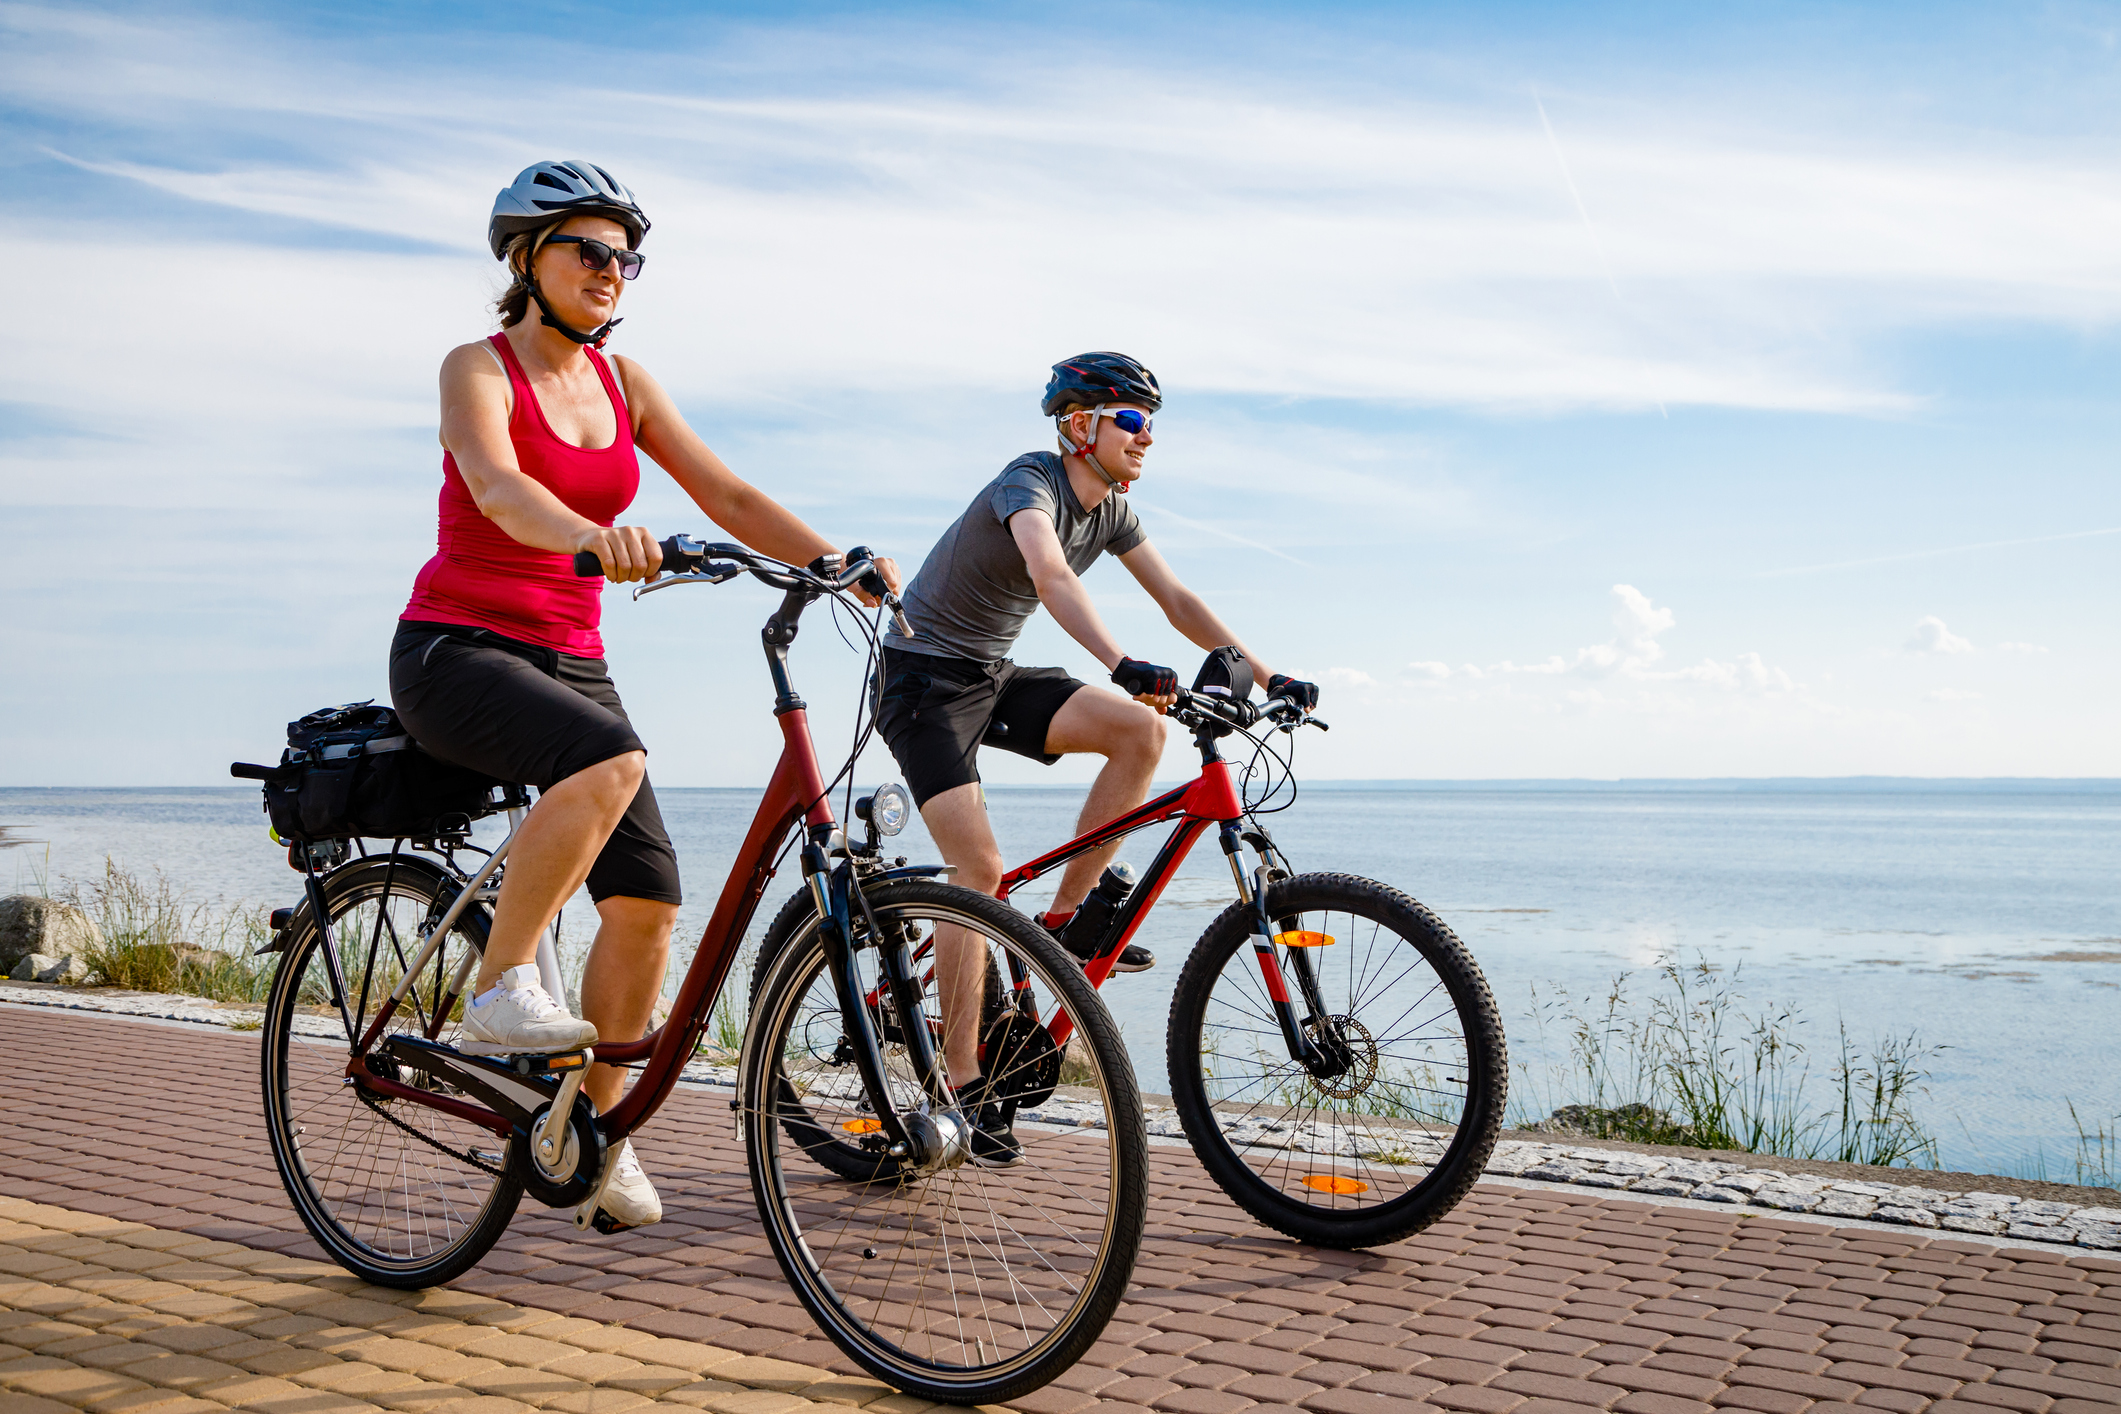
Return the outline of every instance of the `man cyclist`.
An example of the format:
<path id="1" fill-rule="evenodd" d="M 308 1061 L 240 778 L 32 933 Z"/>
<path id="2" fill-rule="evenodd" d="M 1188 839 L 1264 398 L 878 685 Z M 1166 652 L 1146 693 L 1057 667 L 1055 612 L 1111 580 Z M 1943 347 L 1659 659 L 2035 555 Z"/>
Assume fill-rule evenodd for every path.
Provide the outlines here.
<path id="1" fill-rule="evenodd" d="M 1030 452 L 1012 461 L 945 532 L 902 597 L 911 637 L 891 631 L 884 639 L 878 724 L 957 883 L 992 894 L 1005 867 L 985 812 L 976 755 L 983 742 L 1050 765 L 1071 752 L 1105 757 L 1078 820 L 1080 834 L 1144 802 L 1167 735 L 1161 713 L 1176 701 L 1176 671 L 1127 655 L 1102 621 L 1079 577 L 1105 552 L 1116 556 L 1184 637 L 1205 651 L 1234 645 L 1268 681 L 1269 694 L 1315 707 L 1317 686 L 1271 672 L 1175 574 L 1152 545 L 1123 494 L 1141 475 L 1162 393 L 1152 372 L 1127 355 L 1094 351 L 1055 365 L 1040 408 L 1056 422 L 1059 452 Z M 979 1072 L 977 1030 L 987 962 L 983 947 L 962 929 L 940 931 L 936 955 L 948 1073 L 975 1124 L 973 1158 L 988 1166 L 1007 1166 L 1022 1156 L 1003 1107 L 989 1097 Z M 1061 668 L 1022 668 L 1006 655 L 1040 604 L 1134 699 L 1089 690 Z M 1042 924 L 1059 932 L 1118 848 L 1117 843 L 1070 862 Z M 1115 970 L 1139 972 L 1155 965 L 1147 950 L 1130 945 Z"/>

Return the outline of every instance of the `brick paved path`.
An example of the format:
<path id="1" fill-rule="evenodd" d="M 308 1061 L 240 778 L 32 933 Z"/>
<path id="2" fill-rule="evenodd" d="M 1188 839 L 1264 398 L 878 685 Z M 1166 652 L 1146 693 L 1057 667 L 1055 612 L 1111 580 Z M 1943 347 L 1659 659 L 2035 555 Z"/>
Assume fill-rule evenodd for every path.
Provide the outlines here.
<path id="1" fill-rule="evenodd" d="M 1297 1405 L 1316 1414 L 1438 1408 L 1481 1414 L 1695 1414 L 1713 1407 L 1826 1414 L 1847 1405 L 1946 1414 L 2110 1414 L 2121 1406 L 2121 1261 L 1590 1197 L 1582 1192 L 1481 1186 L 1457 1212 L 1418 1238 L 1367 1254 L 1315 1251 L 1265 1233 L 1229 1205 L 1185 1150 L 1156 1149 L 1151 1222 L 1130 1298 L 1082 1365 L 1019 1406 L 1036 1414 L 1137 1405 L 1182 1414 Z M 0 1093 L 6 1097 L 0 1174 L 10 1195 L 263 1248 L 314 1254 L 280 1189 L 261 1133 L 254 1038 L 19 1008 L 0 1008 Z M 638 1144 L 670 1214 L 662 1226 L 614 1238 L 580 1237 L 558 1217 L 528 1204 L 501 1247 L 455 1287 L 525 1306 L 827 1368 L 848 1369 L 785 1290 L 760 1235 L 724 1097 L 689 1089 L 672 1098 Z"/>

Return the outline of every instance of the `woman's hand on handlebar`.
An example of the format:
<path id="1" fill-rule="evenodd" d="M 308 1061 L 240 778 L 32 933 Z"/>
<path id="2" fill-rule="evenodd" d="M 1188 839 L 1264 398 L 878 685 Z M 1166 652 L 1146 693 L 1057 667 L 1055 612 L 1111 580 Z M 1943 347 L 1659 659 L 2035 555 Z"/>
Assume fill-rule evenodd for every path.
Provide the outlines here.
<path id="1" fill-rule="evenodd" d="M 872 561 L 876 574 L 881 576 L 883 583 L 891 594 L 895 595 L 900 592 L 902 585 L 900 572 L 895 560 L 884 557 L 876 557 Z M 852 591 L 860 602 L 868 607 L 874 607 L 882 602 L 882 596 L 872 592 L 870 577 L 866 577 L 852 586 Z"/>
<path id="2" fill-rule="evenodd" d="M 613 527 L 593 527 L 581 536 L 574 547 L 574 552 L 594 554 L 606 578 L 613 583 L 652 581 L 658 577 L 662 562 L 662 552 L 651 533 L 639 525 Z"/>

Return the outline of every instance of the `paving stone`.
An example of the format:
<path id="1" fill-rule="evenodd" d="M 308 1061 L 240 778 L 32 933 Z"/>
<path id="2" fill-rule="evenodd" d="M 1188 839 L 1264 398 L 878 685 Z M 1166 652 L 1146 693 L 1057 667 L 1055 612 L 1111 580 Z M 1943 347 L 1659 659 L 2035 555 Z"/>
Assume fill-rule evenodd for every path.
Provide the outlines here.
<path id="1" fill-rule="evenodd" d="M 1157 1204 L 1134 1289 L 1104 1340 L 1062 1381 L 1017 1406 L 1027 1414 L 1072 1414 L 1097 1405 L 1217 1414 L 1239 1400 L 1329 1414 L 1358 1409 L 1684 1414 L 1710 1407 L 1796 1414 L 1800 1407 L 1985 1409 L 2064 1414 L 2066 1402 L 2121 1406 L 2121 1263 L 2049 1241 L 2063 1230 L 2081 1244 L 2121 1218 L 1987 1196 L 1783 1176 L 1761 1169 L 1625 1158 L 1589 1147 L 1527 1145 L 1497 1152 L 1501 1167 L 1549 1165 L 1635 1189 L 1477 1187 L 1458 1210 L 1413 1240 L 1371 1253 L 1317 1253 L 1263 1232 L 1231 1207 L 1183 1149 L 1155 1150 Z M 712 1093 L 681 1090 L 645 1138 L 671 1216 L 664 1228 L 613 1239 L 575 1234 L 562 1215 L 527 1209 L 488 1261 L 449 1287 L 416 1294 L 367 1287 L 317 1257 L 279 1191 L 255 1112 L 255 1040 L 20 1009 L 8 1013 L 47 1064 L 63 1063 L 73 1087 L 64 1103 L 38 1112 L 34 1143 L 0 1155 L 12 1191 L 71 1196 L 100 1213 L 0 1200 L 0 1386 L 14 1403 L 46 1398 L 8 1382 L 65 1370 L 124 1381 L 139 1367 L 119 1342 L 153 1343 L 162 1368 L 236 1369 L 224 1386 L 295 1414 L 289 1399 L 364 1400 L 406 1414 L 499 1414 L 505 1380 L 566 1414 L 632 1414 L 661 1404 L 734 1414 L 798 1409 L 803 1389 L 868 1391 L 792 1300 L 761 1243 L 741 1161 Z M 210 1174 L 172 1167 L 144 1194 L 111 1125 L 167 1125 L 136 1077 L 183 1072 L 198 1102 L 232 1118 Z M 1710 1185 L 1730 1199 L 1720 1210 L 1656 1206 L 1635 1196 L 1661 1180 Z M 1898 1218 L 1896 1232 L 1828 1226 L 1758 1206 L 1784 1202 L 1842 1218 Z M 2013 1226 L 2043 1249 L 1998 1248 L 1979 1240 Z M 18 1056 L 0 1053 L 0 1083 L 31 1084 Z M 109 1398 L 187 1400 L 184 1391 L 144 1386 Z M 39 1347 L 75 1357 L 40 1368 Z"/>

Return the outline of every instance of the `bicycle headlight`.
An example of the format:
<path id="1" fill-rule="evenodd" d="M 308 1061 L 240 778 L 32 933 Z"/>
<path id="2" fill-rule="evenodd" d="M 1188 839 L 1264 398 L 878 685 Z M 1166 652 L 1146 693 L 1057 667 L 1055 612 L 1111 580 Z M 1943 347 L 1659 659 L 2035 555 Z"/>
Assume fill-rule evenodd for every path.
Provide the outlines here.
<path id="1" fill-rule="evenodd" d="M 867 808 L 859 811 L 878 835 L 888 837 L 900 833 L 909 821 L 913 808 L 911 798 L 903 787 L 892 782 L 880 788 L 862 804 Z"/>

